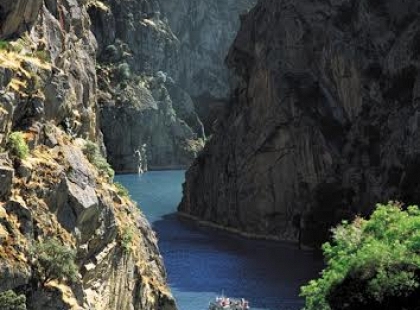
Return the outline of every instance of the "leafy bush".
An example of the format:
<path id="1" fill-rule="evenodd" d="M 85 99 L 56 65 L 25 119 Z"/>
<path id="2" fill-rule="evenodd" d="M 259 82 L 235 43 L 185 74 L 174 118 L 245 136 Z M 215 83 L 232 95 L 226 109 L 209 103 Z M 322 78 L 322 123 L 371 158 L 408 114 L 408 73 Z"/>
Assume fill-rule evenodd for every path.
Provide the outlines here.
<path id="1" fill-rule="evenodd" d="M 12 132 L 9 136 L 8 138 L 7 147 L 11 154 L 21 159 L 25 159 L 28 156 L 29 152 L 29 148 L 23 136 L 23 132 Z"/>
<path id="2" fill-rule="evenodd" d="M 5 310 L 26 310 L 26 299 L 25 295 L 17 295 L 14 291 L 10 290 L 0 293 L 0 309 Z"/>
<path id="3" fill-rule="evenodd" d="M 379 205 L 369 220 L 358 218 L 352 223 L 344 222 L 333 230 L 333 243 L 324 243 L 323 249 L 327 265 L 319 279 L 311 281 L 301 289 L 301 295 L 306 298 L 306 310 L 355 309 L 359 310 L 366 309 L 372 310 L 379 309 L 418 309 L 418 301 L 420 297 L 420 212 L 418 206 L 412 206 L 404 211 L 398 203 L 390 203 L 386 205 Z"/>
<path id="4" fill-rule="evenodd" d="M 89 161 L 101 172 L 105 173 L 109 178 L 113 178 L 115 173 L 114 172 L 114 171 L 106 160 L 101 154 L 99 150 L 99 147 L 94 143 L 90 141 L 86 141 L 85 146 L 84 144 L 83 152 Z"/>
<path id="5" fill-rule="evenodd" d="M 67 280 L 73 282 L 77 279 L 78 269 L 75 263 L 76 251 L 62 244 L 57 239 L 51 239 L 44 241 L 36 242 L 30 251 L 34 259 L 34 263 L 36 272 L 40 281 L 44 284 L 53 279 L 62 280 L 66 279 Z"/>
<path id="6" fill-rule="evenodd" d="M 121 183 L 117 182 L 114 182 L 114 184 L 117 190 L 117 194 L 124 197 L 128 197 L 130 196 L 129 193 L 128 189 L 124 187 Z"/>
<path id="7" fill-rule="evenodd" d="M 124 227 L 121 237 L 121 245 L 125 253 L 129 253 L 131 251 L 131 247 L 133 240 L 134 234 L 132 229 L 127 227 L 125 229 Z"/>

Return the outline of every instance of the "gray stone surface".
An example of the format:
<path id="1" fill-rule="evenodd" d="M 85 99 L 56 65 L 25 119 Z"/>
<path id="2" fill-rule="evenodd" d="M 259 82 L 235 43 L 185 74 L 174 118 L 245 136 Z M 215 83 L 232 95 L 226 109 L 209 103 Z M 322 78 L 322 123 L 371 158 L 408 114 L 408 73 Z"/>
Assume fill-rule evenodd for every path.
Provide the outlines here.
<path id="1" fill-rule="evenodd" d="M 366 1 L 288 1 L 266 0 L 260 2 L 242 21 L 241 29 L 230 51 L 227 61 L 234 75 L 234 98 L 229 105 L 225 119 L 220 122 L 218 130 L 187 174 L 183 200 L 178 210 L 194 216 L 251 234 L 287 240 L 297 241 L 300 227 L 303 243 L 313 244 L 326 239 L 329 227 L 342 219 L 358 214 L 368 214 L 377 202 L 386 202 L 391 199 L 412 203 L 420 202 L 420 184 L 416 173 L 420 168 L 419 110 L 418 99 L 419 84 L 418 39 L 420 33 L 419 2 L 390 0 L 378 2 Z"/>
<path id="2" fill-rule="evenodd" d="M 202 149 L 203 143 L 202 137 L 198 135 L 184 120 L 179 118 L 173 106 L 173 102 L 164 84 L 156 84 L 149 89 L 143 88 L 136 105 L 131 102 L 120 102 L 113 105 L 101 106 L 101 125 L 107 150 L 108 160 L 117 172 L 133 172 L 146 171 L 148 167 L 155 168 L 188 167 L 197 154 Z M 191 125 L 196 127 L 203 134 L 203 127 L 196 114 L 191 112 Z M 144 97 L 148 98 L 142 101 Z"/>
<path id="3" fill-rule="evenodd" d="M 168 23 L 180 42 L 180 47 L 178 67 L 179 73 L 179 84 L 196 100 L 198 105 L 206 103 L 200 97 L 216 99 L 229 98 L 229 73 L 225 64 L 225 58 L 240 26 L 239 16 L 253 7 L 257 1 L 253 0 L 163 0 L 161 4 L 162 10 L 168 18 Z"/>
<path id="4" fill-rule="evenodd" d="M 12 78 L 25 79 L 25 74 L 18 73 L 16 68 L 0 69 L 0 149 L 4 148 L 6 136 L 12 131 L 23 131 L 32 153 L 23 161 L 15 160 L 13 166 L 5 154 L 0 154 L 0 176 L 5 175 L 0 184 L 0 235 L 1 247 L 0 274 L 0 291 L 11 289 L 25 291 L 24 286 L 30 283 L 35 288 L 27 298 L 27 307 L 34 310 L 82 309 L 97 310 L 140 310 L 177 309 L 166 283 L 166 274 L 157 245 L 157 239 L 150 226 L 135 204 L 126 197 L 119 197 L 111 180 L 92 165 L 80 151 L 85 141 L 78 138 L 88 139 L 101 145 L 102 139 L 97 121 L 99 117 L 97 77 L 96 69 L 97 43 L 91 30 L 90 7 L 104 4 L 99 1 L 82 0 L 6 1 L 0 2 L 0 38 L 19 35 L 22 28 L 19 23 L 24 19 L 29 23 L 35 23 L 30 29 L 30 35 L 23 38 L 21 55 L 30 54 L 45 65 L 35 65 L 36 60 L 22 63 L 31 76 L 21 90 L 13 90 L 9 84 Z M 69 247 L 77 250 L 77 263 L 81 273 L 79 278 L 73 283 L 64 282 L 34 283 L 30 247 L 36 241 L 46 240 L 54 237 Z M 134 234 L 128 251 L 122 244 L 122 239 L 129 229 Z M 124 4 L 115 0 L 116 11 L 125 9 Z M 187 126 L 181 126 L 174 131 L 190 133 Z M 157 107 L 161 104 L 150 94 L 151 104 Z M 155 38 L 152 34 L 148 42 L 153 43 Z M 13 198 L 9 195 L 13 182 Z M 130 32 L 127 39 L 136 33 Z M 173 126 L 170 121 L 164 125 Z M 139 1 L 127 1 L 135 4 Z M 173 123 L 180 122 L 174 118 Z"/>
<path id="5" fill-rule="evenodd" d="M 12 186 L 12 182 L 14 175 L 14 170 L 12 167 L 0 165 L 0 199 L 4 199 L 9 197 L 11 193 Z"/>
<path id="6" fill-rule="evenodd" d="M 35 22 L 37 18 L 39 10 L 42 5 L 43 1 L 41 0 L 3 0 L 0 4 L 0 39 L 9 37 L 13 36 L 17 36 L 25 31 L 28 31 Z"/>
<path id="7" fill-rule="evenodd" d="M 104 140 L 110 162 L 117 172 L 140 172 L 152 168 L 187 167 L 202 147 L 203 127 L 194 110 L 190 96 L 181 90 L 174 80 L 178 80 L 179 42 L 161 13 L 160 5 L 157 0 L 128 1 L 107 0 L 103 2 L 109 9 L 93 5 L 89 10 L 93 25 L 92 29 L 98 41 L 99 67 L 98 73 L 99 81 L 99 101 L 101 109 L 100 127 L 104 135 Z M 167 91 L 170 82 L 171 92 Z"/>

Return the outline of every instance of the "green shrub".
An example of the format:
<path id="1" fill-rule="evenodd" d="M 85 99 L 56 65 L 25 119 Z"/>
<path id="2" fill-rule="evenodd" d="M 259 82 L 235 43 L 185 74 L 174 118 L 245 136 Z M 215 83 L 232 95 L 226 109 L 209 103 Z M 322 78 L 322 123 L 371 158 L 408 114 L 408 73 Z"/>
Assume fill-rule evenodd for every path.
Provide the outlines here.
<path id="1" fill-rule="evenodd" d="M 50 239 L 48 240 L 36 242 L 31 249 L 31 254 L 34 259 L 34 264 L 36 273 L 39 280 L 44 284 L 53 279 L 61 280 L 65 279 L 73 283 L 77 279 L 78 269 L 75 263 L 76 251 L 62 244 L 57 239 Z"/>
<path id="2" fill-rule="evenodd" d="M 311 281 L 301 289 L 301 296 L 306 298 L 306 310 L 355 309 L 416 309 L 412 306 L 417 304 L 420 297 L 420 212 L 417 206 L 411 206 L 404 212 L 397 203 L 390 203 L 386 205 L 379 205 L 369 220 L 358 218 L 352 223 L 344 222 L 333 230 L 333 238 L 332 243 L 324 243 L 323 250 L 327 265 L 319 279 Z"/>
<path id="3" fill-rule="evenodd" d="M 23 136 L 23 132 L 12 132 L 8 137 L 7 148 L 13 156 L 20 158 L 20 159 L 24 159 L 28 156 L 29 152 L 29 148 Z"/>
<path id="4" fill-rule="evenodd" d="M 126 227 L 123 231 L 121 237 L 121 245 L 125 253 L 130 253 L 134 235 L 133 229 Z"/>
<path id="5" fill-rule="evenodd" d="M 0 40 L 0 50 L 8 50 L 10 48 L 10 44 L 6 41 L 2 40 Z"/>
<path id="6" fill-rule="evenodd" d="M 17 295 L 14 291 L 10 290 L 0 293 L 0 309 L 5 310 L 26 310 L 26 299 L 25 295 Z"/>
<path id="7" fill-rule="evenodd" d="M 106 60 L 111 61 L 116 61 L 120 58 L 120 54 L 119 51 L 115 45 L 110 45 L 105 48 L 104 55 L 103 55 Z"/>
<path id="8" fill-rule="evenodd" d="M 94 143 L 90 141 L 86 141 L 85 146 L 84 144 L 83 152 L 87 158 L 101 173 L 105 173 L 109 178 L 113 178 L 115 173 L 114 172 L 114 171 L 106 160 L 101 154 L 99 150 L 99 147 Z"/>
<path id="9" fill-rule="evenodd" d="M 118 77 L 121 82 L 123 82 L 129 80 L 131 76 L 131 71 L 129 66 L 127 63 L 123 63 L 118 66 Z"/>
<path id="10" fill-rule="evenodd" d="M 94 143 L 90 141 L 86 141 L 83 148 L 83 152 L 87 158 L 90 162 L 94 161 L 95 158 L 99 152 L 99 150 L 98 146 Z"/>
<path id="11" fill-rule="evenodd" d="M 129 193 L 128 189 L 124 187 L 121 183 L 117 182 L 114 182 L 114 184 L 117 190 L 117 194 L 124 197 L 128 197 L 130 196 Z"/>

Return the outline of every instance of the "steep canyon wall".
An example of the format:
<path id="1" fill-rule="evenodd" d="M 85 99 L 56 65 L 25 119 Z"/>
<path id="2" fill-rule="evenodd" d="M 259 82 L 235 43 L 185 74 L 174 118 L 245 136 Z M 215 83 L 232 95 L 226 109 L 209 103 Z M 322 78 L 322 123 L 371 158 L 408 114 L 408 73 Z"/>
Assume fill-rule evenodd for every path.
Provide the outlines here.
<path id="1" fill-rule="evenodd" d="M 112 183 L 112 172 L 97 150 L 95 154 L 85 152 L 90 140 L 100 145 L 102 141 L 98 102 L 97 58 L 98 44 L 91 30 L 91 20 L 88 12 L 91 7 L 99 5 L 99 1 L 60 0 L 56 1 L 22 1 L 2 1 L 0 5 L 1 19 L 0 36 L 2 40 L 0 50 L 0 278 L 0 291 L 13 290 L 17 293 L 26 295 L 28 308 L 36 310 L 77 309 L 131 310 L 156 309 L 176 310 L 175 302 L 166 284 L 166 274 L 158 248 L 156 236 L 136 205 Z M 35 245 L 52 239 L 76 252 L 77 278 L 73 281 L 66 279 L 40 279 L 33 251 Z M 29 146 L 29 152 L 25 152 L 24 143 Z M 11 137 L 21 137 L 25 143 L 15 139 Z"/>
<path id="2" fill-rule="evenodd" d="M 327 239 L 329 227 L 338 221 L 359 214 L 368 214 L 376 202 L 399 200 L 409 203 L 419 203 L 420 184 L 416 175 L 419 168 L 419 60 L 420 21 L 418 1 L 397 1 L 346 0 L 326 1 L 265 0 L 260 2 L 242 21 L 241 29 L 230 51 L 227 61 L 234 77 L 233 99 L 229 104 L 226 115 L 212 139 L 187 173 L 183 200 L 179 208 L 182 213 L 248 234 L 282 240 L 301 241 L 310 245 Z"/>

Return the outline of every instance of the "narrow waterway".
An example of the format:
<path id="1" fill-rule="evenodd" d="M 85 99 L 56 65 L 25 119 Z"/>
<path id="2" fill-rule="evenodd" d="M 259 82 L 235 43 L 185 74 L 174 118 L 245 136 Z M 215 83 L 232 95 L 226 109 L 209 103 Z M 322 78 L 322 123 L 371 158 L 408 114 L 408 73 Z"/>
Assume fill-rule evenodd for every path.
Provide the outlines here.
<path id="1" fill-rule="evenodd" d="M 257 310 L 294 310 L 303 308 L 303 301 L 298 297 L 299 287 L 317 274 L 323 265 L 320 257 L 308 252 L 304 252 L 291 245 L 264 241 L 248 240 L 212 229 L 201 227 L 193 223 L 178 219 L 175 213 L 182 194 L 182 184 L 184 180 L 184 171 L 160 171 L 147 173 L 143 175 L 120 175 L 115 178 L 128 188 L 133 199 L 138 203 L 158 234 L 160 249 L 164 259 L 168 274 L 168 280 L 180 310 L 207 310 L 208 302 L 223 292 L 229 297 L 243 297 L 250 300 L 251 308 Z"/>

